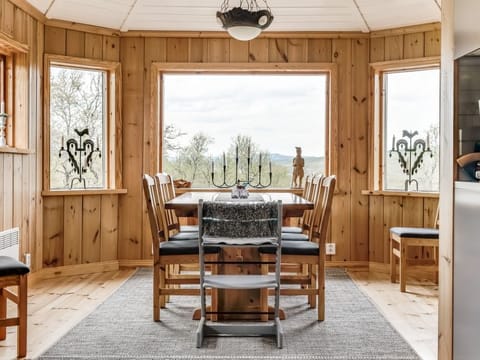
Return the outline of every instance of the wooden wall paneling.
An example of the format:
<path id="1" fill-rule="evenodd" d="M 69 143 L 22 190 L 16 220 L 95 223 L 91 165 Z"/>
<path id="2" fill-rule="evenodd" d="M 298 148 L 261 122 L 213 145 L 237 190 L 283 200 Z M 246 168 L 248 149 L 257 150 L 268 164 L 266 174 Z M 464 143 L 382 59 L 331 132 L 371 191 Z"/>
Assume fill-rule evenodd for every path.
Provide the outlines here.
<path id="1" fill-rule="evenodd" d="M 223 62 L 228 62 L 230 61 L 229 57 L 230 49 L 229 50 L 230 44 L 230 39 L 218 39 L 214 38 L 212 39 L 207 39 L 208 47 L 208 57 L 207 55 L 208 62 L 212 62 L 216 63 Z"/>
<path id="2" fill-rule="evenodd" d="M 279 62 L 277 63 L 285 62 L 289 62 L 289 60 L 287 50 L 288 46 L 287 43 L 287 39 L 280 39 L 276 38 L 278 39 L 269 39 L 269 44 L 268 61 L 271 62 Z"/>
<path id="3" fill-rule="evenodd" d="M 189 41 L 189 55 L 188 62 L 206 62 L 208 55 L 208 43 L 206 39 L 190 38 Z M 146 46 L 147 52 L 150 47 Z M 167 41 L 164 39 L 165 43 Z M 150 39 L 146 39 L 146 41 L 148 40 Z M 161 60 L 164 61 L 166 60 Z"/>
<path id="4" fill-rule="evenodd" d="M 22 210 L 21 227 L 22 231 L 20 241 L 20 254 L 31 253 L 31 248 L 30 244 L 34 241 L 31 237 L 30 224 L 34 225 L 34 211 L 32 214 L 30 206 L 31 202 L 30 199 L 35 196 L 31 196 L 32 188 L 33 190 L 36 183 L 30 184 L 31 173 L 35 171 L 35 166 L 31 167 L 34 156 L 28 155 L 30 156 L 21 156 L 19 160 L 21 163 L 23 173 L 21 179 L 22 187 L 21 198 Z M 21 256 L 20 259 L 24 259 Z"/>
<path id="5" fill-rule="evenodd" d="M 64 229 L 64 242 L 63 265 L 74 265 L 82 263 L 82 258 L 83 220 L 83 197 L 79 195 L 77 196 L 64 196 L 64 221 L 63 225 Z"/>
<path id="6" fill-rule="evenodd" d="M 287 39 L 287 46 L 288 62 L 306 62 L 308 57 L 307 55 L 308 51 L 308 43 L 306 39 Z"/>
<path id="7" fill-rule="evenodd" d="M 120 239 L 118 253 L 120 259 L 141 259 L 143 251 L 142 242 L 142 236 L 143 230 L 139 224 L 143 224 L 143 192 L 141 182 L 143 171 L 143 143 L 138 139 L 143 139 L 144 89 L 144 38 L 122 38 L 121 53 L 123 93 L 122 99 L 123 147 L 122 159 L 123 167 L 123 186 L 128 189 L 128 193 L 120 198 L 119 209 L 120 222 L 119 233 Z M 188 56 L 188 50 L 184 53 Z M 178 42 L 174 41 L 177 47 Z"/>
<path id="8" fill-rule="evenodd" d="M 1 4 L 2 8 L 1 9 L 1 15 L 0 30 L 6 34 L 12 37 L 14 36 L 14 18 L 15 8 L 13 4 L 8 1 L 4 0 Z"/>
<path id="9" fill-rule="evenodd" d="M 189 38 L 167 38 L 167 62 L 188 62 L 189 56 Z"/>
<path id="10" fill-rule="evenodd" d="M 399 196 L 384 196 L 384 213 L 383 234 L 382 238 L 383 250 L 383 263 L 389 263 L 390 256 L 389 251 L 389 230 L 391 227 L 402 226 L 403 222 L 403 198 Z"/>
<path id="11" fill-rule="evenodd" d="M 424 219 L 423 221 L 424 209 L 424 199 L 420 198 L 404 197 L 403 202 L 403 218 L 402 220 L 403 226 L 423 227 Z M 417 259 L 422 257 L 422 249 L 418 247 L 411 247 L 408 252 L 408 258 L 413 258 Z"/>
<path id="12" fill-rule="evenodd" d="M 332 62 L 332 39 L 308 39 L 307 46 L 307 62 Z"/>
<path id="13" fill-rule="evenodd" d="M 54 267 L 63 266 L 64 230 L 64 223 L 63 219 L 64 213 L 64 197 L 58 196 L 48 197 L 44 199 L 43 224 L 44 233 L 42 254 L 43 256 L 43 262 L 42 267 Z"/>
<path id="14" fill-rule="evenodd" d="M 385 60 L 385 38 L 383 37 L 376 37 L 370 39 L 370 62 L 381 62 Z"/>
<path id="15" fill-rule="evenodd" d="M 368 211 L 369 205 L 367 196 L 361 194 L 362 190 L 368 189 L 368 163 L 369 145 L 368 140 L 369 136 L 368 131 L 368 71 L 369 43 L 368 39 L 353 39 L 352 44 L 352 138 L 351 156 L 352 160 L 351 175 L 351 234 L 353 235 L 350 241 L 351 251 L 351 259 L 363 261 L 368 261 L 369 256 L 368 239 Z"/>
<path id="16" fill-rule="evenodd" d="M 3 213 L 3 228 L 6 229 L 13 227 L 13 210 L 14 206 L 13 199 L 13 186 L 14 182 L 13 167 L 13 154 L 2 154 L 4 159 L 3 168 L 3 205 L 4 209 L 6 209 Z"/>
<path id="17" fill-rule="evenodd" d="M 369 247 L 369 261 L 374 262 L 384 262 L 384 196 L 371 196 L 369 200 L 369 241 L 368 245 Z"/>
<path id="18" fill-rule="evenodd" d="M 13 32 L 14 38 L 18 41 L 22 43 L 26 43 L 27 39 L 27 28 L 26 24 L 27 20 L 27 15 L 24 11 L 17 7 L 15 7 L 14 10 L 14 25 Z"/>
<path id="19" fill-rule="evenodd" d="M 255 39 L 248 42 L 248 62 L 269 62 L 269 48 L 271 41 L 267 39 Z"/>
<path id="20" fill-rule="evenodd" d="M 403 43 L 404 38 L 403 35 L 397 35 L 393 36 L 389 36 L 385 37 L 385 59 L 386 61 L 391 60 L 398 60 L 403 59 L 404 55 L 403 52 L 404 48 Z"/>
<path id="21" fill-rule="evenodd" d="M 229 39 L 229 61 L 232 62 L 248 62 L 249 60 L 249 42 L 241 41 L 234 39 Z"/>
<path id="22" fill-rule="evenodd" d="M 15 55 L 15 83 L 14 90 L 15 96 L 14 111 L 15 121 L 13 122 L 14 126 L 14 146 L 20 148 L 24 149 L 28 148 L 28 136 L 29 118 L 28 114 L 29 108 L 28 92 L 29 82 L 29 73 L 28 54 L 23 53 Z"/>
<path id="23" fill-rule="evenodd" d="M 420 33 L 416 33 L 408 34 L 404 35 L 404 59 L 413 58 L 420 58 L 424 56 L 425 41 L 423 32 L 418 32 Z"/>
<path id="24" fill-rule="evenodd" d="M 58 27 L 44 26 L 45 30 L 44 31 L 45 35 L 44 44 L 44 49 L 45 53 L 50 54 L 62 55 L 66 55 L 66 30 Z"/>
<path id="25" fill-rule="evenodd" d="M 160 170 L 159 163 L 160 150 L 159 145 L 160 131 L 158 122 L 156 117 L 151 114 L 151 101 L 155 95 L 153 93 L 157 88 L 153 82 L 158 80 L 157 74 L 152 74 L 152 62 L 166 62 L 166 38 L 146 38 L 145 42 L 144 69 L 145 67 L 144 92 L 144 105 L 143 109 L 144 117 L 143 132 L 144 136 L 143 141 L 143 173 L 154 174 Z M 143 242 L 142 249 L 143 253 L 142 258 L 150 258 L 152 241 L 145 199 L 142 192 L 141 196 L 142 200 L 143 216 L 142 236 Z"/>
<path id="26" fill-rule="evenodd" d="M 425 57 L 436 56 L 440 56 L 441 52 L 441 35 L 440 30 L 431 30 L 433 31 L 429 31 L 425 32 L 425 47 L 424 51 Z"/>
<path id="27" fill-rule="evenodd" d="M 66 31 L 66 55 L 76 57 L 85 57 L 85 34 L 86 33 L 70 29 Z"/>
<path id="28" fill-rule="evenodd" d="M 0 204 L 2 211 L 2 213 L 0 213 L 0 230 L 3 230 L 7 228 L 4 225 L 4 215 L 3 213 L 7 211 L 7 207 L 5 202 L 4 195 L 6 193 L 5 188 L 5 177 L 11 175 L 4 171 L 4 159 L 6 155 L 0 153 Z"/>
<path id="29" fill-rule="evenodd" d="M 22 155 L 18 155 L 14 154 L 13 157 L 13 176 L 12 201 L 12 225 L 20 228 L 22 236 L 24 235 L 24 231 L 22 219 L 23 216 L 24 206 L 22 199 L 22 194 L 25 190 L 23 187 L 23 181 L 22 181 L 24 174 L 22 164 Z"/>
<path id="30" fill-rule="evenodd" d="M 102 60 L 103 54 L 103 39 L 102 35 L 99 34 L 85 33 L 85 38 L 84 55 L 85 57 L 100 60 Z"/>
<path id="31" fill-rule="evenodd" d="M 101 242 L 100 261 L 104 261 L 117 260 L 118 258 L 117 254 L 118 244 L 118 195 L 101 195 L 101 219 L 100 223 L 101 229 Z"/>
<path id="32" fill-rule="evenodd" d="M 103 60 L 110 61 L 120 61 L 120 38 L 115 36 L 110 36 L 104 35 L 103 38 L 103 47 L 102 51 L 103 55 Z"/>
<path id="33" fill-rule="evenodd" d="M 334 61 L 337 65 L 337 83 L 338 119 L 331 124 L 332 147 L 331 152 L 332 172 L 337 176 L 336 191 L 332 207 L 332 242 L 336 242 L 336 255 L 332 258 L 335 260 L 350 260 L 351 251 L 350 247 L 351 231 L 351 214 L 350 210 L 351 200 L 351 149 L 352 127 L 352 109 L 351 105 L 352 99 L 352 47 L 351 40 L 345 39 L 334 39 L 332 45 L 333 55 Z"/>
<path id="34" fill-rule="evenodd" d="M 99 262 L 101 258 L 101 195 L 88 195 L 83 196 L 82 215 L 82 263 L 88 263 Z"/>

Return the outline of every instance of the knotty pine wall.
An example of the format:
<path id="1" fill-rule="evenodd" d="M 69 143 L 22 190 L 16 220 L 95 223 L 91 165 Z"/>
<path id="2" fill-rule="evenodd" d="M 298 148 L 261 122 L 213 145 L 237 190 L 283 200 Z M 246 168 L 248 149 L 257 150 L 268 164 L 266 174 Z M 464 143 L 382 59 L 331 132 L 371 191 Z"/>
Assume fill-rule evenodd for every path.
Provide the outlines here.
<path id="1" fill-rule="evenodd" d="M 141 261 L 150 259 L 151 243 L 141 185 L 141 174 L 156 171 L 157 141 L 151 131 L 150 106 L 151 62 L 175 62 L 198 63 L 227 62 L 302 63 L 331 62 L 337 65 L 338 117 L 332 124 L 331 173 L 337 174 L 338 180 L 333 209 L 331 240 L 337 244 L 337 255 L 330 257 L 333 261 L 388 262 L 386 231 L 390 225 L 422 225 L 430 222 L 437 199 L 426 198 L 374 196 L 362 195 L 361 191 L 368 189 L 369 167 L 369 148 L 371 121 L 369 117 L 369 62 L 440 55 L 439 25 L 430 25 L 366 34 L 325 34 L 319 35 L 299 34 L 295 37 L 289 34 L 276 38 L 260 38 L 247 43 L 237 41 L 220 34 L 218 38 L 197 36 L 183 37 L 158 33 L 120 33 L 94 27 L 54 24 L 50 21 L 45 25 L 5 0 L 1 0 L 2 12 L 0 30 L 31 46 L 30 54 L 29 147 L 36 153 L 25 155 L 0 153 L 1 229 L 20 224 L 23 236 L 22 249 L 33 253 L 33 269 L 115 260 Z M 42 150 L 41 113 L 41 78 L 44 53 L 122 62 L 122 166 L 123 188 L 127 189 L 128 194 L 100 194 L 41 196 Z"/>
<path id="2" fill-rule="evenodd" d="M 28 128 L 19 135 L 26 148 L 21 151 L 0 149 L 0 230 L 16 227 L 20 228 L 20 235 L 22 253 L 28 252 L 32 253 L 32 270 L 39 270 L 42 266 L 42 200 L 41 196 L 42 150 L 41 136 L 42 124 L 41 79 L 43 63 L 43 44 L 44 24 L 7 0 L 0 0 L 0 32 L 6 37 L 28 46 L 27 63 L 24 65 L 28 67 L 28 83 L 22 83 L 17 86 L 28 87 L 28 99 L 17 99 L 16 108 L 16 114 L 26 113 L 28 120 Z M 16 64 L 21 67 L 25 64 Z"/>

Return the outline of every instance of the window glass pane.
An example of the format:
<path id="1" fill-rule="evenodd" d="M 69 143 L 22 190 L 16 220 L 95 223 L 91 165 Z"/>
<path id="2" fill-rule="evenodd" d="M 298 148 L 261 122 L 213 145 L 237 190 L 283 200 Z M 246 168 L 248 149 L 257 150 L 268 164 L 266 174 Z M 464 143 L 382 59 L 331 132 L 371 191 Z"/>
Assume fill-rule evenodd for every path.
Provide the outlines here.
<path id="1" fill-rule="evenodd" d="M 106 181 L 105 159 L 104 152 L 106 103 L 105 98 L 106 73 L 102 71 L 56 66 L 50 66 L 50 189 L 86 188 L 104 188 Z"/>
<path id="2" fill-rule="evenodd" d="M 413 191 L 417 190 L 417 184 L 419 191 L 439 191 L 439 68 L 431 69 L 384 73 L 384 137 L 384 190 L 406 190 Z"/>
<path id="3" fill-rule="evenodd" d="M 163 170 L 173 175 L 174 179 L 184 179 L 191 182 L 193 187 L 212 187 L 212 161 L 216 185 L 224 183 L 223 166 L 225 157 L 226 183 L 231 186 L 238 179 L 258 184 L 260 174 L 262 185 L 270 184 L 270 167 L 272 174 L 271 187 L 290 187 L 292 179 L 292 165 L 297 147 L 301 147 L 304 160 L 304 173 L 324 172 L 327 78 L 326 74 L 310 75 L 285 74 L 279 75 L 251 74 L 165 74 L 163 78 L 163 115 L 164 129 Z M 238 172 L 235 176 L 236 162 L 238 145 Z M 249 147 L 250 151 L 250 170 L 247 169 Z"/>

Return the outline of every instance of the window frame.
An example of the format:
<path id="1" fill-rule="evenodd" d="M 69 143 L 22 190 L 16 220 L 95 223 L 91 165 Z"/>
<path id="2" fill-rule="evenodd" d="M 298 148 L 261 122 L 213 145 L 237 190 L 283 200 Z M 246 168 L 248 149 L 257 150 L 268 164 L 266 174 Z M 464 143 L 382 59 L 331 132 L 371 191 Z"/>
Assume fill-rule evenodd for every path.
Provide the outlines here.
<path id="1" fill-rule="evenodd" d="M 332 123 L 336 123 L 338 114 L 336 97 L 337 95 L 337 65 L 333 63 L 316 63 L 302 64 L 301 68 L 297 64 L 283 63 L 211 63 L 207 64 L 191 63 L 168 63 L 152 62 L 151 79 L 152 87 L 150 103 L 151 107 L 151 136 L 147 141 L 152 144 L 155 154 L 152 158 L 151 164 L 147 164 L 150 171 L 158 171 L 155 169 L 162 169 L 163 133 L 163 111 L 162 107 L 163 101 L 163 86 L 162 82 L 164 73 L 173 74 L 191 73 L 222 74 L 228 73 L 233 74 L 320 74 L 325 74 L 327 78 L 325 138 L 325 173 L 328 174 L 334 172 L 334 164 L 330 162 L 332 151 L 332 134 L 330 134 L 332 127 Z M 201 188 L 189 189 L 192 190 L 201 191 Z M 282 190 L 292 190 L 289 188 L 282 188 Z"/>
<path id="2" fill-rule="evenodd" d="M 23 153 L 31 153 L 29 149 L 28 110 L 29 86 L 29 66 L 28 59 L 29 47 L 0 33 L 0 54 L 3 58 L 2 83 L 3 100 L 5 105 L 5 111 L 8 115 L 6 122 L 6 137 L 7 147 L 0 148 L 0 152 Z"/>
<path id="3" fill-rule="evenodd" d="M 370 79 L 369 84 L 371 88 L 371 105 L 370 109 L 372 116 L 371 129 L 372 139 L 370 147 L 370 160 L 369 183 L 370 193 L 397 194 L 437 194 L 438 190 L 429 192 L 421 191 L 389 190 L 384 189 L 384 145 L 385 141 L 384 108 L 385 101 L 384 74 L 388 72 L 396 72 L 440 68 L 440 57 L 434 57 L 430 57 L 418 59 L 410 59 L 394 61 L 389 61 L 374 63 L 370 63 Z"/>
<path id="4" fill-rule="evenodd" d="M 121 101 L 121 66 L 119 62 L 88 59 L 57 55 L 46 54 L 44 64 L 44 165 L 43 188 L 45 192 L 59 193 L 62 192 L 71 192 L 98 193 L 103 191 L 120 190 L 122 186 L 121 163 L 121 109 L 120 105 Z M 76 68 L 86 70 L 98 70 L 106 72 L 106 110 L 105 129 L 106 133 L 103 137 L 104 145 L 104 151 L 106 176 L 104 188 L 80 189 L 51 189 L 50 184 L 50 76 L 50 70 L 51 66 L 60 66 L 70 68 Z"/>

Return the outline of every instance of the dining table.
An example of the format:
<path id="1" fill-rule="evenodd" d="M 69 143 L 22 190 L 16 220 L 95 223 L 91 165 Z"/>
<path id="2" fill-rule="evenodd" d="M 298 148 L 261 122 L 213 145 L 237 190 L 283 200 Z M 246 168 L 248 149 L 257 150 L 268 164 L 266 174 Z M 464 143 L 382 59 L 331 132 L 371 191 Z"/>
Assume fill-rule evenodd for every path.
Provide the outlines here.
<path id="1" fill-rule="evenodd" d="M 306 210 L 314 209 L 314 203 L 302 197 L 291 192 L 250 192 L 249 197 L 245 199 L 232 198 L 230 192 L 220 191 L 188 191 L 166 202 L 165 209 L 173 209 L 178 217 L 197 217 L 199 199 L 206 201 L 232 201 L 236 202 L 255 201 L 265 202 L 282 200 L 283 219 L 301 217 Z M 252 320 L 265 319 L 260 312 L 261 304 L 260 289 L 252 289 L 233 290 L 228 289 L 218 289 L 218 320 Z M 261 274 L 261 269 L 259 252 L 255 249 L 242 247 L 244 248 L 223 248 L 220 256 L 218 270 L 220 274 L 240 274 L 246 272 L 250 274 Z M 193 319 L 200 320 L 200 312 L 197 308 L 193 315 Z M 282 320 L 287 316 L 282 308 L 279 313 Z"/>

